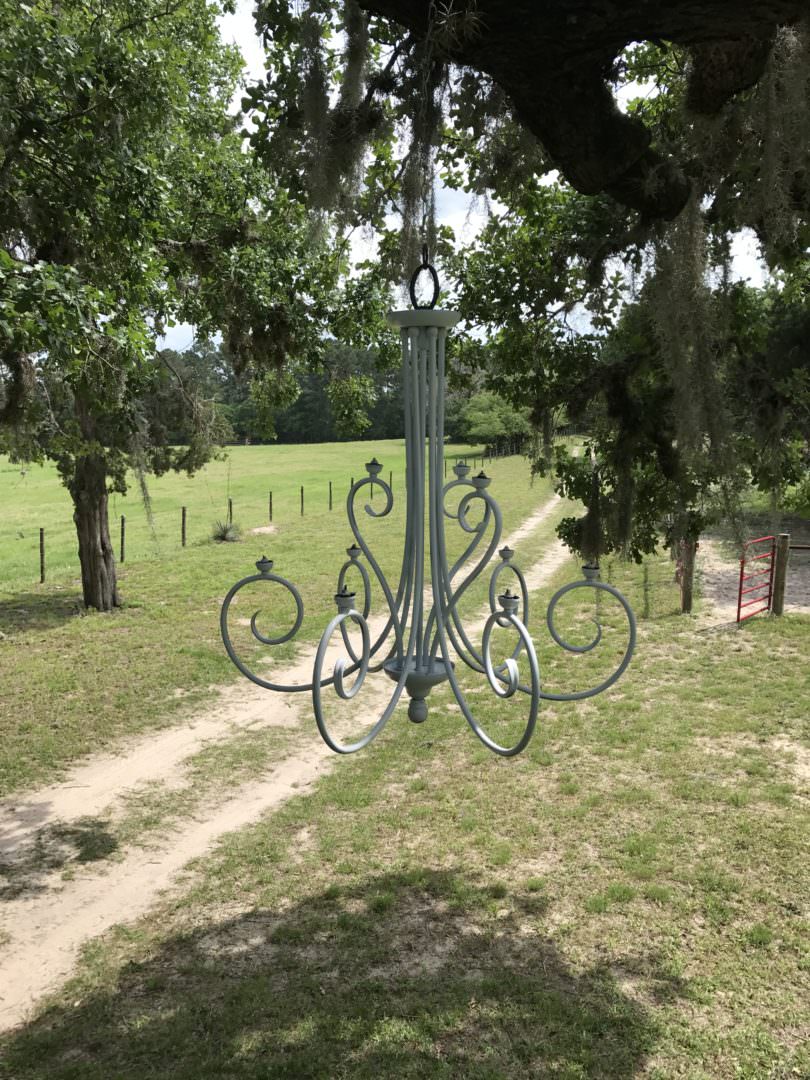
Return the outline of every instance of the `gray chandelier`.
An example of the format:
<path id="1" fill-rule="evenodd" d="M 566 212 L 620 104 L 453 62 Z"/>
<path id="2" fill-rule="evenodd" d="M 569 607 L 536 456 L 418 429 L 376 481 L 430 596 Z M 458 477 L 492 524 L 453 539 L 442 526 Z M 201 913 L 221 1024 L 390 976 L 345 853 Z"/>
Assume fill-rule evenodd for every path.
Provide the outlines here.
<path id="1" fill-rule="evenodd" d="M 337 613 L 324 630 L 316 652 L 311 683 L 286 685 L 268 681 L 252 671 L 236 652 L 227 621 L 233 599 L 242 588 L 256 582 L 283 587 L 291 594 L 297 610 L 293 625 L 284 635 L 266 637 L 257 627 L 258 610 L 250 620 L 251 633 L 261 645 L 272 646 L 292 640 L 302 625 L 304 606 L 299 591 L 290 581 L 272 572 L 273 562 L 263 557 L 256 565 L 258 572 L 240 580 L 227 593 L 221 611 L 221 633 L 227 653 L 240 672 L 261 688 L 284 693 L 311 692 L 316 724 L 326 744 L 335 752 L 348 754 L 366 747 L 385 727 L 405 690 L 409 697 L 408 718 L 417 724 L 427 719 L 427 696 L 433 687 L 447 681 L 463 714 L 475 734 L 489 749 L 503 756 L 515 756 L 527 746 L 535 728 L 540 701 L 576 701 L 597 695 L 613 685 L 627 668 L 635 647 L 636 622 L 629 604 L 619 591 L 598 579 L 597 567 L 583 567 L 584 579 L 563 585 L 549 601 L 545 620 L 552 639 L 567 652 L 583 654 L 595 649 L 602 639 L 602 626 L 596 618 L 596 635 L 584 646 L 567 642 L 556 629 L 555 613 L 560 600 L 572 591 L 586 589 L 609 594 L 619 602 L 628 622 L 628 643 L 619 664 L 607 678 L 589 689 L 559 695 L 543 690 L 536 652 L 528 631 L 529 599 L 526 582 L 510 548 L 502 547 L 489 579 L 489 609 L 479 648 L 471 641 L 458 611 L 461 598 L 489 566 L 501 540 L 503 515 L 487 489 L 491 481 L 482 471 L 473 477 L 467 464 L 455 464 L 453 481 L 444 482 L 445 347 L 448 330 L 460 320 L 459 312 L 435 309 L 439 281 L 424 249 L 422 263 L 409 283 L 414 310 L 390 311 L 387 320 L 401 331 L 405 419 L 406 465 L 406 527 L 401 572 L 394 592 L 359 528 L 354 502 L 365 487 L 379 485 L 386 502 L 379 512 L 367 503 L 364 512 L 375 519 L 389 515 L 395 500 L 376 459 L 366 464 L 367 476 L 352 485 L 347 500 L 347 516 L 354 540 L 337 580 Z M 504 746 L 491 737 L 476 719 L 457 680 L 454 657 L 487 679 L 491 690 L 501 699 L 524 693 L 528 706 L 526 725 L 516 743 Z M 359 740 L 343 744 L 331 733 L 325 717 L 323 691 L 331 687 L 344 701 L 356 697 L 368 674 L 383 671 L 395 684 L 391 697 L 371 729 Z M 445 520 L 452 520 L 471 538 L 462 554 L 449 566 L 445 538 Z M 373 641 L 369 627 L 372 574 L 385 600 L 385 626 Z M 518 639 L 510 655 L 496 665 L 492 655 L 492 637 L 495 627 L 514 630 Z M 348 659 L 338 658 L 330 676 L 323 673 L 327 649 L 335 632 L 339 630 Z M 429 307 L 417 304 L 415 284 L 422 270 L 432 275 L 433 295 Z M 350 571 L 358 573 L 363 585 L 362 606 L 345 584 Z M 505 591 L 496 597 L 499 579 L 509 572 L 520 592 Z M 349 622 L 359 627 L 363 649 L 356 650 L 347 631 Z M 447 508 L 447 495 L 456 489 L 463 494 L 454 511 Z M 470 523 L 470 509 L 483 513 L 478 523 Z M 528 673 L 522 680 L 519 665 L 524 659 Z M 430 543 L 425 551 L 426 515 Z"/>

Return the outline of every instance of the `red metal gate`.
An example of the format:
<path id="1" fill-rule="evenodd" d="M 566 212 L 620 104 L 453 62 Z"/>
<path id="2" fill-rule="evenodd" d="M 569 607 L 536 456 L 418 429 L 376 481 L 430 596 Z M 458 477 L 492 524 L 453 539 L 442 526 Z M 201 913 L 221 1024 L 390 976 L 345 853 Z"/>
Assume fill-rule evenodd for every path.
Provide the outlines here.
<path id="1" fill-rule="evenodd" d="M 750 540 L 744 544 L 740 565 L 737 617 L 738 624 L 757 614 L 770 610 L 772 601 L 776 543 L 776 536 L 767 536 Z"/>

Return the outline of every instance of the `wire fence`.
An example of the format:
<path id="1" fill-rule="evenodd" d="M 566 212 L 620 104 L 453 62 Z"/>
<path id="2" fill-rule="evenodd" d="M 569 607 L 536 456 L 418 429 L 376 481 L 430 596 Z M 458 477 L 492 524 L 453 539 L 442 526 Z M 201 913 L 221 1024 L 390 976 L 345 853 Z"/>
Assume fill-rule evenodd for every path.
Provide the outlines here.
<path id="1" fill-rule="evenodd" d="M 132 498 L 109 495 L 108 511 L 110 541 L 118 563 L 125 566 L 146 559 L 160 559 L 173 551 L 209 541 L 226 524 L 257 530 L 272 532 L 275 526 L 303 518 L 322 519 L 344 507 L 352 485 L 367 474 L 359 472 L 340 479 L 311 479 L 299 484 L 285 475 L 275 487 L 268 485 L 263 493 L 238 483 L 232 495 L 230 474 L 223 496 L 221 483 L 212 488 L 206 481 L 195 497 L 166 508 L 134 503 Z M 79 571 L 76 531 L 68 512 L 62 519 L 34 522 L 28 527 L 0 531 L 0 588 L 11 589 L 37 582 L 41 584 Z M 459 462 L 473 469 L 490 465 L 497 459 L 515 456 L 506 452 L 497 455 L 488 453 L 446 455 L 443 473 L 448 480 L 453 478 L 452 467 Z M 396 494 L 405 479 L 403 470 L 387 469 L 380 474 Z M 385 499 L 380 483 L 370 485 L 367 498 L 372 503 Z"/>
<path id="2" fill-rule="evenodd" d="M 601 576 L 602 580 L 619 588 L 627 598 L 639 620 L 654 620 L 679 614 L 681 607 L 681 591 L 677 573 L 677 564 L 666 551 L 655 555 L 647 557 L 639 564 L 616 557 L 607 557 L 601 561 Z"/>

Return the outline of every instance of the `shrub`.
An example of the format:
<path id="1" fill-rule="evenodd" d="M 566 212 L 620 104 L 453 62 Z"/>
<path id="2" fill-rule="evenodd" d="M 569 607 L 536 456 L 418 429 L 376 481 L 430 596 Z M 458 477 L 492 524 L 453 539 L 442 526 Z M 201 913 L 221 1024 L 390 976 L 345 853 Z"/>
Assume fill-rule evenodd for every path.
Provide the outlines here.
<path id="1" fill-rule="evenodd" d="M 241 532 L 239 526 L 231 522 L 225 522 L 218 520 L 214 523 L 212 530 L 211 539 L 217 542 L 236 542 L 240 540 Z"/>

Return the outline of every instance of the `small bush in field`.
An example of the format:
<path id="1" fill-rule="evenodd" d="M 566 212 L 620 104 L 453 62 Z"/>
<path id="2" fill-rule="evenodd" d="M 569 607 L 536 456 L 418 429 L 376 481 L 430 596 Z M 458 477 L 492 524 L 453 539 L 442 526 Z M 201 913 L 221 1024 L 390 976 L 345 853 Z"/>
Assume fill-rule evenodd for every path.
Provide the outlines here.
<path id="1" fill-rule="evenodd" d="M 217 520 L 214 524 L 212 529 L 211 540 L 218 542 L 236 542 L 240 540 L 241 535 L 241 531 L 238 525 L 231 522 L 224 522 Z"/>

